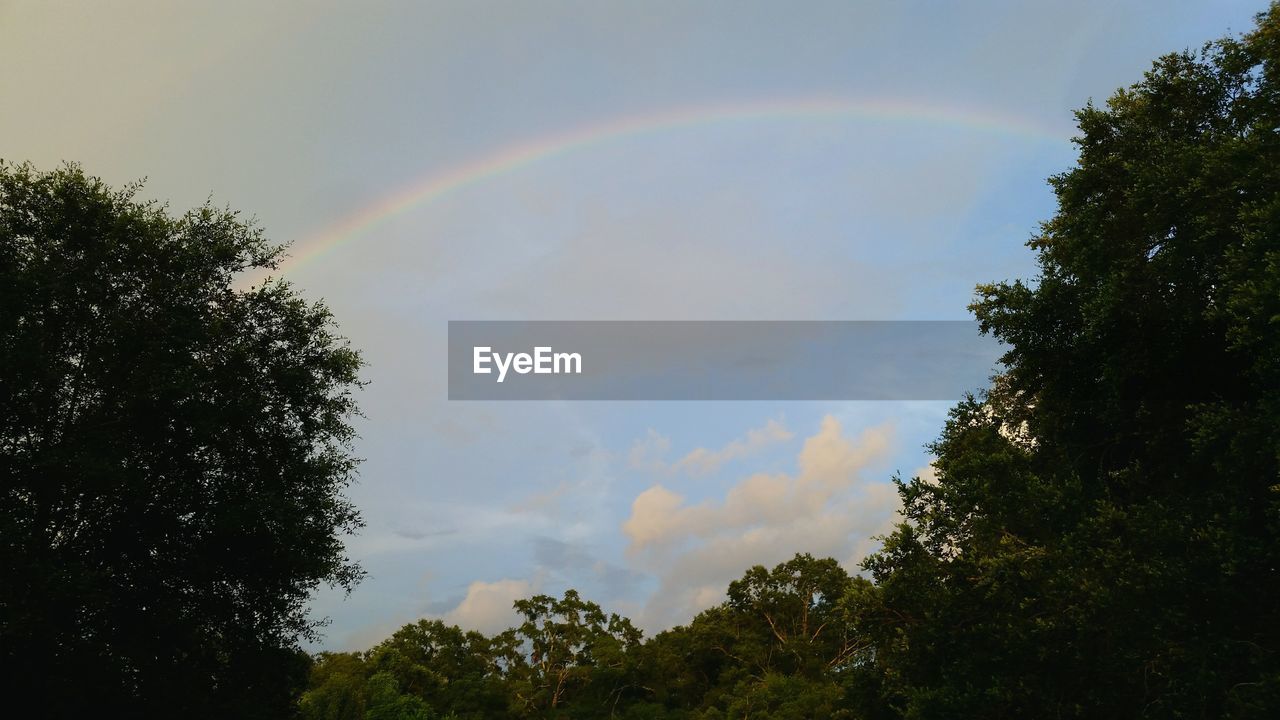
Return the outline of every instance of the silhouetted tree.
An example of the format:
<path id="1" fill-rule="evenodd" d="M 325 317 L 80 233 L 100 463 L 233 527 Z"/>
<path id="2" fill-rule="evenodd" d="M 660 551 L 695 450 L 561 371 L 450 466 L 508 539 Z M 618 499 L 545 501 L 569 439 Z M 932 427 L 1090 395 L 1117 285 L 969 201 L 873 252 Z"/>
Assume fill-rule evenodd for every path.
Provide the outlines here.
<path id="1" fill-rule="evenodd" d="M 1008 344 L 1007 371 L 985 396 L 957 406 L 936 446 L 937 482 L 915 479 L 900 486 L 907 520 L 868 564 L 881 590 L 864 618 L 877 638 L 877 657 L 892 688 L 887 699 L 910 717 L 1275 717 L 1280 708 L 1280 261 L 1280 5 L 1273 5 L 1251 34 L 1160 59 L 1142 82 L 1079 114 L 1078 166 L 1052 179 L 1060 209 L 1031 243 L 1039 258 L 1037 281 L 984 285 L 974 309 L 984 328 Z"/>
<path id="2" fill-rule="evenodd" d="M 359 526 L 358 514 L 340 493 L 352 478 L 356 461 L 348 452 L 359 358 L 335 332 L 325 307 L 305 301 L 286 283 L 272 279 L 248 288 L 235 285 L 245 271 L 274 268 L 281 251 L 233 213 L 206 206 L 174 218 L 159 204 L 136 201 L 137 185 L 114 191 L 72 165 L 50 172 L 0 163 L 0 653 L 7 696 L 41 697 L 45 717 L 280 717 L 294 711 L 294 692 L 305 680 L 307 661 L 296 644 L 313 629 L 303 606 L 310 592 L 323 582 L 351 587 L 361 572 L 343 556 L 341 536 Z"/>

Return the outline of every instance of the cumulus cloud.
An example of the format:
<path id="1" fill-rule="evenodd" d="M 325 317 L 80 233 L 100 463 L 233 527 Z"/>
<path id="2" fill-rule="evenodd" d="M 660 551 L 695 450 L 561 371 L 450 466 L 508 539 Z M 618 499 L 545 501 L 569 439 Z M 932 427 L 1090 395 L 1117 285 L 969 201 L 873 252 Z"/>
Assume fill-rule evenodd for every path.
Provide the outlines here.
<path id="1" fill-rule="evenodd" d="M 666 628 L 721 600 L 726 585 L 753 564 L 777 564 L 799 551 L 838 558 L 850 570 L 876 544 L 872 537 L 888 530 L 899 502 L 894 487 L 883 477 L 867 477 L 866 469 L 888 456 L 893 432 L 888 424 L 870 428 L 855 438 L 847 437 L 839 421 L 828 415 L 816 433 L 807 439 L 797 458 L 795 473 L 749 474 L 727 491 L 723 499 L 693 503 L 659 483 L 638 494 L 622 528 L 629 541 L 628 558 L 658 576 L 659 587 L 640 613 L 640 624 L 651 630 Z"/>
<path id="2" fill-rule="evenodd" d="M 530 580 L 503 579 L 495 582 L 476 581 L 471 583 L 462 601 L 454 608 L 443 615 L 442 619 L 447 623 L 454 624 L 466 629 L 479 631 L 488 634 L 498 633 L 518 623 L 518 616 L 513 607 L 514 601 L 534 595 L 534 584 Z"/>

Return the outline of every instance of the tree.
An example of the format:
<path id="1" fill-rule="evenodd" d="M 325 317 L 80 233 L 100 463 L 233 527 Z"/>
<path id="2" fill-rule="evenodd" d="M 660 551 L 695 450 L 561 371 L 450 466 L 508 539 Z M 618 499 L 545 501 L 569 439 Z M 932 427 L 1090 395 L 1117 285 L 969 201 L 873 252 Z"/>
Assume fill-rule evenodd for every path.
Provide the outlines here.
<path id="1" fill-rule="evenodd" d="M 394 676 L 386 672 L 375 673 L 367 682 L 368 709 L 363 717 L 367 720 L 431 720 L 432 716 L 425 702 L 414 695 L 402 693 L 398 687 Z"/>
<path id="2" fill-rule="evenodd" d="M 1078 166 L 1052 179 L 1060 209 L 1031 243 L 1041 266 L 1036 282 L 984 285 L 973 308 L 984 329 L 1009 344 L 1005 372 L 984 397 L 957 406 L 935 447 L 937 480 L 900 483 L 906 519 L 868 563 L 881 593 L 865 605 L 862 620 L 875 635 L 889 702 L 909 717 L 1274 717 L 1280 707 L 1280 408 L 1280 5 L 1270 7 L 1251 34 L 1159 59 L 1141 82 L 1079 112 Z"/>
<path id="3" fill-rule="evenodd" d="M 51 172 L 0 163 L 0 656 L 9 695 L 46 697 L 46 716 L 279 717 L 290 713 L 294 688 L 305 679 L 307 661 L 296 642 L 315 630 L 303 607 L 310 592 L 322 583 L 351 587 L 361 571 L 343 556 L 342 536 L 360 526 L 357 512 L 342 495 L 357 463 L 349 452 L 360 357 L 336 333 L 326 307 L 304 301 L 287 282 L 269 279 L 248 288 L 236 284 L 246 271 L 274 269 L 282 251 L 234 213 L 205 206 L 175 218 L 162 205 L 137 200 L 138 185 L 114 191 L 73 164 Z"/>
<path id="4" fill-rule="evenodd" d="M 364 653 L 323 653 L 316 657 L 301 708 L 307 720 L 371 717 L 376 714 L 459 718 L 601 718 L 702 720 L 759 717 L 794 718 L 882 718 L 884 713 L 854 714 L 853 706 L 872 703 L 883 694 L 867 633 L 858 625 L 878 601 L 878 590 L 864 578 L 851 577 L 834 561 L 801 554 L 773 568 L 753 567 L 729 586 L 728 600 L 697 615 L 690 624 L 666 631 L 645 642 L 628 619 L 606 613 L 571 589 L 560 599 L 542 594 L 514 603 L 525 622 L 491 638 L 431 619 L 404 626 L 390 638 Z"/>
<path id="5" fill-rule="evenodd" d="M 742 579 L 732 582 L 728 589 L 728 606 L 746 617 L 746 621 L 767 629 L 770 636 L 771 651 L 767 661 L 769 669 L 819 678 L 829 671 L 846 668 L 866 647 L 861 638 L 854 635 L 845 618 L 841 601 L 855 583 L 867 583 L 862 579 L 853 579 L 832 558 L 816 559 L 807 554 L 799 554 L 769 571 L 761 565 L 749 569 Z"/>
<path id="6" fill-rule="evenodd" d="M 699 613 L 690 624 L 659 633 L 640 649 L 643 683 L 650 699 L 674 711 L 696 711 L 695 717 L 846 717 L 844 698 L 851 685 L 862 681 L 862 666 L 870 646 L 855 628 L 856 615 L 849 612 L 849 600 L 870 591 L 869 581 L 851 577 L 832 558 L 817 559 L 807 554 L 799 554 L 771 569 L 756 565 L 728 587 L 726 602 Z"/>
<path id="7" fill-rule="evenodd" d="M 368 666 L 395 676 L 406 692 L 422 698 L 436 715 L 478 720 L 504 716 L 510 703 L 505 683 L 507 673 L 524 665 L 524 659 L 518 650 L 515 632 L 510 629 L 490 639 L 477 631 L 466 631 L 438 620 L 422 620 L 403 627 L 368 653 Z"/>
<path id="8" fill-rule="evenodd" d="M 366 683 L 368 679 L 369 669 L 360 653 L 322 653 L 316 658 L 311 670 L 307 690 L 300 698 L 301 715 L 306 720 L 360 720 L 365 716 L 367 701 Z"/>
<path id="9" fill-rule="evenodd" d="M 596 603 L 582 600 L 576 590 L 566 590 L 562 600 L 543 594 L 514 602 L 515 608 L 525 619 L 516 631 L 526 643 L 529 660 L 515 683 L 515 693 L 520 707 L 536 716 L 551 715 L 563 710 L 568 702 L 580 696 L 586 696 L 587 716 L 596 717 L 606 708 L 614 708 L 627 690 L 633 689 L 629 677 L 628 653 L 640 644 L 641 634 L 628 619 L 615 614 L 606 616 Z"/>

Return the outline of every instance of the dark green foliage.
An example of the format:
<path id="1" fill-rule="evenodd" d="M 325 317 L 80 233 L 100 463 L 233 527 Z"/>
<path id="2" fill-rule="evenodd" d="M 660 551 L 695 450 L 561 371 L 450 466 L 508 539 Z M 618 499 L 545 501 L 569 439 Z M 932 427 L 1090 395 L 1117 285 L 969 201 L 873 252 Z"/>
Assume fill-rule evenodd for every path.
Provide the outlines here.
<path id="1" fill-rule="evenodd" d="M 640 632 L 625 618 L 608 614 L 570 589 L 561 599 L 542 595 L 514 603 L 525 622 L 491 639 L 431 620 L 404 627 L 390 639 L 362 654 L 321 654 L 313 668 L 310 688 L 301 699 L 304 718 L 319 720 L 371 717 L 375 692 L 390 706 L 417 709 L 416 698 L 431 718 L 784 718 L 851 717 L 847 705 L 876 677 L 870 673 L 869 646 L 853 634 L 854 609 L 875 589 L 865 580 L 848 576 L 833 560 L 801 555 L 770 570 L 757 566 L 731 585 L 729 601 L 699 614 L 689 626 L 673 628 L 642 644 Z"/>
<path id="2" fill-rule="evenodd" d="M 302 716 L 308 720 L 357 720 L 363 717 L 367 706 L 366 679 L 371 672 L 362 655 L 350 653 L 322 653 L 316 659 L 311 671 L 309 689 L 302 695 L 301 702 Z"/>
<path id="3" fill-rule="evenodd" d="M 700 710 L 701 716 L 718 717 L 841 717 L 847 687 L 861 677 L 871 647 L 855 632 L 854 617 L 849 611 L 851 599 L 871 590 L 867 580 L 851 577 L 832 559 L 818 559 L 802 554 L 770 570 L 758 565 L 728 587 L 728 602 L 700 613 L 690 625 L 661 633 L 647 644 L 648 671 L 652 676 L 646 685 L 655 688 L 655 696 L 674 706 Z"/>
<path id="4" fill-rule="evenodd" d="M 273 267 L 280 251 L 234 214 L 206 206 L 175 219 L 158 205 L 134 201 L 136 187 L 114 192 L 72 165 L 49 173 L 0 163 L 0 583 L 0 656 L 6 688 L 45 702 L 44 716 L 276 717 L 288 714 L 307 667 L 295 641 L 310 631 L 303 604 L 319 583 L 352 584 L 360 572 L 343 557 L 341 536 L 359 525 L 355 511 L 339 493 L 352 477 L 355 461 L 347 452 L 359 358 L 333 331 L 327 309 L 304 301 L 282 281 L 239 290 L 234 284 L 243 271 Z"/>
<path id="5" fill-rule="evenodd" d="M 938 481 L 902 483 L 907 520 L 868 563 L 882 591 L 883 606 L 867 616 L 896 705 L 909 717 L 1275 717 L 1280 677 L 1280 329 L 1280 7 L 1272 6 L 1251 35 L 1160 59 L 1141 83 L 1080 114 L 1080 163 L 1052 180 L 1060 210 L 1033 242 L 1042 269 L 1037 282 L 984 285 L 973 309 L 986 330 L 1008 343 L 1007 372 L 983 399 L 958 406 L 936 446 Z"/>
<path id="6" fill-rule="evenodd" d="M 432 716 L 423 700 L 413 695 L 401 693 L 395 676 L 387 672 L 378 672 L 366 682 L 367 698 L 367 707 L 364 717 L 368 720 L 431 720 Z"/>
<path id="7" fill-rule="evenodd" d="M 390 673 L 401 681 L 405 691 L 428 699 L 432 710 L 440 716 L 450 715 L 478 719 L 498 715 L 505 711 L 508 699 L 504 683 L 505 674 L 521 666 L 523 659 L 516 649 L 515 635 L 511 631 L 490 639 L 477 632 L 466 632 L 438 621 L 424 621 L 404 627 L 369 653 L 369 665 L 372 669 Z"/>

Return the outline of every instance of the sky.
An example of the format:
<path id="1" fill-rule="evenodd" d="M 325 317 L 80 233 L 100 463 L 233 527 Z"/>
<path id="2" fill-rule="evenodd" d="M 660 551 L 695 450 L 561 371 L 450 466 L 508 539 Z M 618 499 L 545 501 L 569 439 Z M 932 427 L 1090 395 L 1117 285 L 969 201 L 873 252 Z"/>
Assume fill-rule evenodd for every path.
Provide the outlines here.
<path id="1" fill-rule="evenodd" d="M 0 2 L 0 158 L 50 168 L 68 160 L 115 185 L 146 178 L 144 196 L 167 201 L 176 213 L 210 200 L 255 218 L 271 239 L 291 246 L 282 274 L 309 298 L 323 299 L 366 363 L 355 454 L 365 459 L 350 495 L 367 523 L 346 549 L 370 574 L 351 594 L 324 589 L 312 600 L 312 616 L 331 620 L 317 649 L 366 649 L 406 623 L 429 616 L 492 633 L 513 623 L 512 600 L 572 588 L 652 633 L 682 622 L 723 599 L 726 585 L 754 564 L 774 565 L 801 551 L 835 558 L 852 571 L 894 522 L 898 503 L 890 479 L 930 473 L 927 448 L 947 417 L 948 402 L 449 402 L 446 391 L 445 344 L 448 320 L 964 320 L 976 284 L 1035 276 L 1034 256 L 1024 245 L 1055 207 L 1046 179 L 1073 166 L 1073 111 L 1138 80 L 1155 57 L 1248 29 L 1264 2 L 1077 0 L 1070 2 L 275 2 Z"/>

